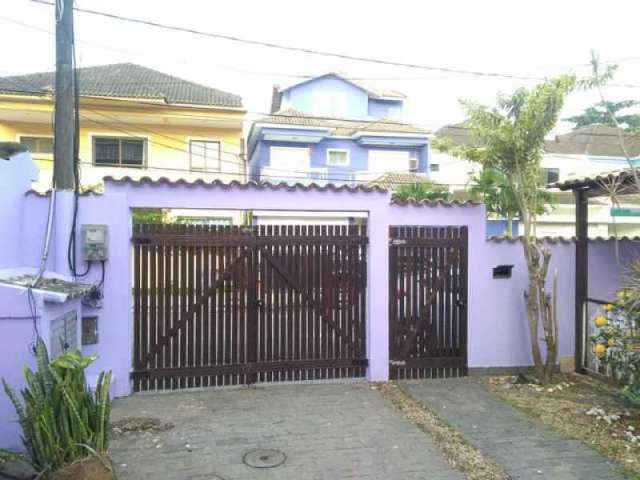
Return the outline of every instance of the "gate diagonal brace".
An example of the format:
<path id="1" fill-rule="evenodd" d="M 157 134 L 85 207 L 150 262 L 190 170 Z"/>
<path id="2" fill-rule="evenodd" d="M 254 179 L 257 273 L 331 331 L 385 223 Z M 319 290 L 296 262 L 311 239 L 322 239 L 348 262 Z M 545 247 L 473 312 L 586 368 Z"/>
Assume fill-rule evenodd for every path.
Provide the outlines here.
<path id="1" fill-rule="evenodd" d="M 360 356 L 360 347 L 344 335 L 345 333 L 341 327 L 335 322 L 329 319 L 328 307 L 319 306 L 311 297 L 311 295 L 307 291 L 300 287 L 299 282 L 288 273 L 269 252 L 259 249 L 260 251 L 281 276 L 296 290 L 301 294 L 304 302 L 305 302 L 313 308 L 319 311 L 321 320 L 329 325 L 340 339 L 344 346 L 352 348 L 355 356 Z"/>
<path id="2" fill-rule="evenodd" d="M 454 263 L 460 259 L 460 252 L 456 250 L 456 253 L 449 258 L 445 264 L 444 267 L 442 276 L 438 278 L 432 292 L 424 304 L 429 307 L 435 299 L 439 289 L 443 286 L 444 282 L 449 278 L 450 272 L 450 268 Z M 405 340 L 405 344 L 400 356 L 404 358 L 407 356 L 414 343 L 419 329 L 424 328 L 426 321 L 426 317 L 421 315 L 418 320 L 408 325 L 408 327 L 414 327 L 409 329 L 409 332 Z"/>
<path id="3" fill-rule="evenodd" d="M 241 254 L 220 274 L 220 278 L 211 286 L 194 302 L 186 309 L 184 318 L 182 318 L 161 337 L 160 337 L 155 345 L 144 355 L 139 366 L 143 366 L 152 360 L 162 347 L 168 345 L 170 339 L 175 335 L 192 320 L 198 311 L 217 289 L 221 287 L 228 278 L 228 276 L 239 264 L 242 259 L 247 258 L 247 252 L 248 248 L 245 248 Z"/>

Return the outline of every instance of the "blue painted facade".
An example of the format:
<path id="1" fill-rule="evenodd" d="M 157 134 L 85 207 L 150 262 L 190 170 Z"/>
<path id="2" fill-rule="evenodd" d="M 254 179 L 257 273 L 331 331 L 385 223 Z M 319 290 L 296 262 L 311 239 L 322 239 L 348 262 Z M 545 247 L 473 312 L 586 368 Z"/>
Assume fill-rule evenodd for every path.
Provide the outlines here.
<path id="1" fill-rule="evenodd" d="M 422 174 L 428 172 L 429 156 L 429 140 L 426 133 L 397 133 L 384 131 L 384 126 L 376 125 L 375 130 L 368 129 L 368 125 L 349 124 L 347 130 L 353 125 L 353 131 L 337 135 L 332 127 L 310 126 L 314 119 L 307 120 L 298 125 L 269 123 L 266 119 L 253 125 L 248 138 L 249 174 L 253 180 L 284 181 L 326 180 L 335 183 L 354 183 L 365 178 L 372 180 L 382 175 L 387 171 L 398 171 L 391 166 L 383 171 L 371 169 L 370 155 L 372 151 L 379 150 L 402 152 L 408 153 L 412 170 Z M 317 117 L 334 116 L 341 119 L 368 121 L 402 117 L 403 99 L 383 98 L 336 75 L 326 75 L 303 82 L 281 92 L 281 110 L 288 111 L 294 110 L 303 114 Z M 299 168 L 286 170 L 275 167 L 271 159 L 272 147 L 308 148 L 308 162 L 302 162 Z M 348 151 L 349 162 L 346 166 L 329 165 L 327 161 L 330 149 Z M 334 104 L 330 105 L 340 115 L 327 115 L 325 100 Z"/>

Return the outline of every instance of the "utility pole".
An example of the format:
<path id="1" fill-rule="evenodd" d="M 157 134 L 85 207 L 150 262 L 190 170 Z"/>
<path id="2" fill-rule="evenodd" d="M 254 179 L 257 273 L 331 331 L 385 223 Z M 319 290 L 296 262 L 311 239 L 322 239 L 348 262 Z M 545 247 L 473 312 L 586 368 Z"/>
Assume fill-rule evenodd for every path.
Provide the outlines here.
<path id="1" fill-rule="evenodd" d="M 70 267 L 69 247 L 75 248 L 75 242 L 70 243 L 75 231 L 76 213 L 75 141 L 79 132 L 75 132 L 75 112 L 74 49 L 73 0 L 56 0 L 55 14 L 56 38 L 55 108 L 53 195 L 55 200 L 54 221 L 54 263 L 56 272 L 70 276 L 74 275 Z"/>
<path id="2" fill-rule="evenodd" d="M 56 0 L 55 16 L 56 22 L 56 63 L 55 86 L 55 127 L 54 132 L 55 142 L 54 155 L 54 180 L 53 187 L 60 191 L 73 191 L 75 187 L 74 168 L 75 170 L 74 145 L 75 132 L 74 111 L 73 50 L 73 0 Z"/>

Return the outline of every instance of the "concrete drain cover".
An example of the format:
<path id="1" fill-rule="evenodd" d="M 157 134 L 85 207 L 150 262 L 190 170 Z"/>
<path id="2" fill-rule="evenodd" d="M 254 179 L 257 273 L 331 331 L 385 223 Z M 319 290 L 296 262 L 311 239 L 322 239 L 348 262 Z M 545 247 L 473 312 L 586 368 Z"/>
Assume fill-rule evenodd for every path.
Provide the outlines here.
<path id="1" fill-rule="evenodd" d="M 281 451 L 273 449 L 253 449 L 244 454 L 243 461 L 246 465 L 255 468 L 273 468 L 282 465 L 286 459 L 286 455 Z"/>

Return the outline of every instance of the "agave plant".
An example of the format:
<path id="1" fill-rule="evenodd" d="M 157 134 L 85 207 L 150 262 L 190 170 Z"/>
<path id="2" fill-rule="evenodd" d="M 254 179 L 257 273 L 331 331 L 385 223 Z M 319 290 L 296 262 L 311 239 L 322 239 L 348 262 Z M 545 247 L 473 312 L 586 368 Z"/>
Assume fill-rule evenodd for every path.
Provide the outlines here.
<path id="1" fill-rule="evenodd" d="M 66 352 L 50 363 L 45 343 L 39 338 L 36 346 L 37 368 L 35 372 L 25 367 L 24 372 L 26 387 L 21 391 L 22 401 L 14 390 L 3 378 L 4 389 L 14 405 L 22 431 L 22 439 L 28 458 L 37 472 L 41 472 L 44 476 L 61 468 L 66 464 L 96 454 L 105 456 L 108 446 L 107 429 L 109 421 L 110 409 L 109 389 L 111 380 L 111 373 L 100 373 L 95 392 L 91 392 L 86 383 L 85 370 L 95 359 L 95 357 L 83 357 L 80 353 Z"/>

